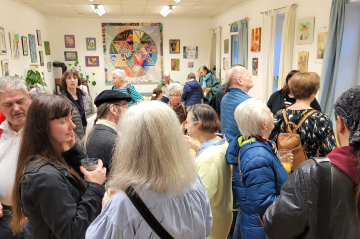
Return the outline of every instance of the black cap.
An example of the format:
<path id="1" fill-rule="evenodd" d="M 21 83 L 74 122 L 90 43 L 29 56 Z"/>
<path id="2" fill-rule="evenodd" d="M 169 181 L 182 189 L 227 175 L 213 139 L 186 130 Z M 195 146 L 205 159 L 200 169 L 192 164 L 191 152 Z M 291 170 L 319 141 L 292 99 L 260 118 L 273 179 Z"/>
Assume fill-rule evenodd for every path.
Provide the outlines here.
<path id="1" fill-rule="evenodd" d="M 133 99 L 128 95 L 117 90 L 104 90 L 95 98 L 94 102 L 96 106 L 97 107 L 104 103 L 108 102 L 117 101 L 126 100 L 129 102 Z"/>

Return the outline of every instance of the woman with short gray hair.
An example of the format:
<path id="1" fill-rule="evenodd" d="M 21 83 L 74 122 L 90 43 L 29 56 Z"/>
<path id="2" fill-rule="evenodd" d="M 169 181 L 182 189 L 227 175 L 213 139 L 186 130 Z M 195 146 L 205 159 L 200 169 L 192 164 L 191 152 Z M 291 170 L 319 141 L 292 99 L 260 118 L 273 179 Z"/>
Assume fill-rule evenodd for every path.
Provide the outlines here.
<path id="1" fill-rule="evenodd" d="M 49 94 L 48 90 L 44 87 L 44 86 L 40 85 L 37 87 L 31 88 L 29 92 L 31 95 L 31 99 L 34 100 L 41 95 L 45 94 Z"/>
<path id="2" fill-rule="evenodd" d="M 181 103 L 180 100 L 183 92 L 183 88 L 180 84 L 176 83 L 171 83 L 167 88 L 167 94 L 169 97 L 169 101 L 168 105 L 175 111 L 176 115 L 177 115 L 182 127 L 184 128 L 186 121 L 187 114 L 186 110 L 186 106 Z"/>

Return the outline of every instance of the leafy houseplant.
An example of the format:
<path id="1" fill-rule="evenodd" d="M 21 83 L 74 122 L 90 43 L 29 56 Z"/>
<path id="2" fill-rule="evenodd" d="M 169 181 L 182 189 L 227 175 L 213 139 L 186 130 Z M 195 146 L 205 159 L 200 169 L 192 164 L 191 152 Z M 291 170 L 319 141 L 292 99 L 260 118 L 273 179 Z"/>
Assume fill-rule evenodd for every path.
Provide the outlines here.
<path id="1" fill-rule="evenodd" d="M 83 73 L 81 69 L 81 66 L 79 65 L 79 61 L 75 61 L 75 63 L 73 64 L 68 64 L 70 68 L 71 66 L 74 70 L 78 71 L 81 78 L 84 78 L 85 75 L 85 80 L 89 83 L 90 83 L 94 86 L 96 85 L 96 81 L 94 80 L 95 81 L 90 81 L 90 75 L 89 75 L 85 72 Z M 90 73 L 94 76 L 95 76 L 95 73 L 94 72 Z"/>
<path id="2" fill-rule="evenodd" d="M 274 81 L 276 85 L 277 88 L 278 86 L 278 75 L 276 79 L 276 77 L 274 77 Z"/>
<path id="3" fill-rule="evenodd" d="M 46 82 L 45 84 L 44 74 L 43 72 L 41 73 L 37 71 L 33 71 L 32 69 L 30 70 L 28 70 L 27 73 L 26 80 L 25 78 L 26 85 L 36 87 L 37 84 L 44 86 L 47 86 Z"/>

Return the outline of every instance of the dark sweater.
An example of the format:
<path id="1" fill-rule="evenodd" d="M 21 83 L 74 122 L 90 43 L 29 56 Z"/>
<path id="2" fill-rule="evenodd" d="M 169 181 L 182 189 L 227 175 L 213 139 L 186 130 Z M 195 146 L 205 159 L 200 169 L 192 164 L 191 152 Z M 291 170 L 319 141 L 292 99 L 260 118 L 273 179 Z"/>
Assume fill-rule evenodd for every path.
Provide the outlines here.
<path id="1" fill-rule="evenodd" d="M 297 99 L 293 98 L 288 97 L 290 96 L 285 96 L 282 92 L 281 90 L 274 92 L 270 97 L 270 98 L 267 103 L 267 105 L 270 109 L 273 114 L 275 115 L 279 110 L 284 109 L 286 108 L 285 103 L 285 98 L 288 104 L 286 105 L 289 106 L 295 103 Z M 314 109 L 318 111 L 321 111 L 321 108 L 316 99 L 314 99 L 310 106 Z"/>
<path id="2" fill-rule="evenodd" d="M 202 89 L 200 85 L 196 80 L 192 80 L 185 83 L 183 91 L 182 99 L 185 101 L 185 105 L 189 106 L 197 104 L 201 104 L 202 96 L 203 98 L 203 93 Z"/>

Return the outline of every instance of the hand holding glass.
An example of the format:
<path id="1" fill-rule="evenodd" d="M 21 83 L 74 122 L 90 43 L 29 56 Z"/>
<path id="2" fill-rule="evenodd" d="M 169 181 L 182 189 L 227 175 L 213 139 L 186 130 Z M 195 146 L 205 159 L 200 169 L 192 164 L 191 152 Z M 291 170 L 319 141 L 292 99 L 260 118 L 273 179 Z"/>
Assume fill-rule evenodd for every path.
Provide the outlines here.
<path id="1" fill-rule="evenodd" d="M 291 150 L 283 149 L 278 151 L 278 156 L 281 162 L 285 169 L 288 173 L 291 173 L 291 167 L 293 155 Z"/>
<path id="2" fill-rule="evenodd" d="M 92 171 L 96 169 L 98 164 L 98 159 L 96 158 L 86 158 L 81 160 L 81 166 L 83 167 L 88 171 Z"/>

